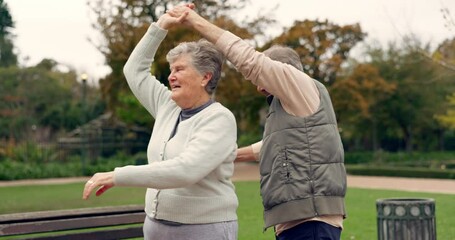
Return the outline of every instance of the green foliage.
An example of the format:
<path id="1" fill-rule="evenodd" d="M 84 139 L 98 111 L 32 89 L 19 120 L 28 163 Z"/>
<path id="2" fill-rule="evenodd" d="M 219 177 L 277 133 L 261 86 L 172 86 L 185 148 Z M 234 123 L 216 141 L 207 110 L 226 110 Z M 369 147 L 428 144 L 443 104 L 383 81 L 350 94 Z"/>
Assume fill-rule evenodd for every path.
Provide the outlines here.
<path id="1" fill-rule="evenodd" d="M 0 162 L 0 180 L 38 179 L 47 178 L 57 178 L 83 176 L 90 176 L 98 172 L 104 172 L 111 171 L 116 167 L 128 165 L 134 165 L 145 164 L 144 157 L 143 155 L 139 153 L 135 156 L 132 157 L 120 152 L 116 155 L 110 158 L 100 158 L 89 162 L 81 156 L 71 156 L 66 162 L 62 162 L 57 159 L 55 155 L 51 155 L 54 151 L 38 149 L 32 145 L 26 144 L 23 149 L 16 150 L 14 155 L 10 158 L 4 159 Z M 42 156 L 44 155 L 49 155 L 53 158 L 49 160 L 49 156 Z M 47 161 L 42 160 L 47 158 Z"/>
<path id="2" fill-rule="evenodd" d="M 439 169 L 418 168 L 414 167 L 387 166 L 382 166 L 360 165 L 346 165 L 346 169 L 348 174 L 356 175 L 371 176 L 387 176 L 400 177 L 423 178 L 448 179 L 455 179 L 455 170 Z"/>
<path id="3" fill-rule="evenodd" d="M 18 145 L 13 149 L 13 153 L 12 158 L 15 162 L 27 163 L 36 164 L 42 164 L 56 160 L 56 154 L 53 153 L 57 152 L 52 148 L 39 146 L 31 142 L 25 142 Z"/>
<path id="4" fill-rule="evenodd" d="M 445 162 L 455 160 L 455 152 L 451 151 L 439 152 L 394 152 L 379 151 L 373 152 L 369 151 L 361 152 L 355 151 L 357 152 L 345 152 L 345 164 L 363 164 L 367 163 L 370 164 L 379 165 L 383 163 L 390 164 L 399 165 L 405 163 L 413 163 L 426 162 L 427 164 L 433 162 Z"/>
<path id="5" fill-rule="evenodd" d="M 268 106 L 265 97 L 257 92 L 256 88 L 250 81 L 246 81 L 236 70 L 230 67 L 225 67 L 224 70 L 226 75 L 219 83 L 216 93 L 216 100 L 218 101 L 232 111 L 236 118 L 239 131 L 239 137 L 242 138 L 242 134 L 251 135 L 257 135 L 258 131 L 262 129 L 260 125 L 260 115 L 261 111 L 266 111 Z M 244 140 L 240 139 L 241 144 Z"/>
<path id="6" fill-rule="evenodd" d="M 454 91 L 455 84 L 450 79 L 450 75 L 432 60 L 423 55 L 422 51 L 428 51 L 428 46 L 423 46 L 419 41 L 408 38 L 402 46 L 392 43 L 385 49 L 378 47 L 371 47 L 366 53 L 369 59 L 369 64 L 377 71 L 377 75 L 359 75 L 356 70 L 362 63 L 352 67 L 350 72 L 346 72 L 346 81 L 344 86 L 336 86 L 333 96 L 333 101 L 339 116 L 339 125 L 343 129 L 342 136 L 346 147 L 350 150 L 368 150 L 385 149 L 389 151 L 398 151 L 402 150 L 411 151 L 415 150 L 420 151 L 443 149 L 444 144 L 444 134 L 448 129 L 442 126 L 434 117 L 445 112 L 447 104 L 446 96 Z M 362 83 L 376 83 L 376 87 L 359 89 L 351 80 L 361 76 L 355 82 Z M 366 100 L 357 96 L 367 96 Z M 381 78 L 384 83 L 378 84 Z"/>
<path id="7" fill-rule="evenodd" d="M 5 37 L 1 37 L 0 35 L 0 67 L 6 67 L 13 66 L 17 65 L 17 56 L 14 52 L 14 46 L 13 41 L 9 39 L 11 38 Z"/>
<path id="8" fill-rule="evenodd" d="M 103 103 L 100 100 L 96 91 L 89 87 L 87 97 L 86 106 L 82 104 L 82 87 L 77 81 L 77 77 L 75 72 L 61 72 L 55 69 L 57 64 L 54 60 L 45 59 L 34 67 L 24 68 L 11 67 L 9 68 L 0 68 L 0 78 L 2 81 L 0 88 L 0 138 L 13 139 L 19 143 L 25 139 L 32 139 L 34 133 L 38 135 L 49 132 L 47 141 L 51 139 L 60 131 L 68 130 L 72 130 L 82 123 L 83 119 L 81 115 L 86 114 L 88 119 L 92 118 L 100 114 L 104 109 Z"/>
<path id="9" fill-rule="evenodd" d="M 441 114 L 441 115 L 436 114 L 436 118 L 442 125 L 455 130 L 455 93 L 453 93 L 453 94 L 447 97 L 448 103 L 448 109 L 447 109 L 445 114 Z"/>
<path id="10" fill-rule="evenodd" d="M 30 179 L 51 178 L 80 176 L 81 170 L 80 163 L 67 163 L 63 167 L 61 163 L 51 162 L 43 164 L 39 163 L 29 163 L 17 162 L 9 160 L 3 160 L 0 165 L 0 180 L 9 180 Z"/>
<path id="11" fill-rule="evenodd" d="M 348 173 L 354 175 L 379 176 L 414 177 L 417 178 L 434 178 L 455 179 L 455 152 L 431 152 L 427 153 L 419 152 L 411 152 L 413 153 L 401 152 L 394 153 L 390 152 L 379 151 L 375 152 L 345 152 L 345 160 L 346 168 Z"/>
<path id="12" fill-rule="evenodd" d="M 17 63 L 17 57 L 13 50 L 14 50 L 13 37 L 10 30 L 14 27 L 14 23 L 10 13 L 8 5 L 2 0 L 0 0 L 0 67 L 4 67 L 15 66 Z"/>
<path id="13" fill-rule="evenodd" d="M 446 70 L 444 74 L 451 75 L 455 74 L 455 38 L 451 38 L 453 39 L 447 39 L 440 44 L 432 55 L 431 58 L 439 65 Z M 454 22 L 451 22 L 452 25 L 454 25 Z"/>
<path id="14" fill-rule="evenodd" d="M 350 74 L 336 81 L 330 88 L 332 98 L 337 100 L 333 103 L 342 132 L 341 133 L 342 137 L 346 139 L 354 139 L 364 137 L 368 137 L 371 141 L 372 149 L 375 150 L 378 148 L 377 130 L 377 123 L 376 110 L 380 105 L 382 100 L 386 99 L 394 92 L 396 87 L 394 83 L 389 83 L 381 77 L 377 68 L 369 64 L 357 64 L 352 70 Z"/>
<path id="15" fill-rule="evenodd" d="M 133 125 L 146 126 L 150 127 L 153 126 L 154 119 L 151 116 L 147 111 L 132 94 L 123 93 L 119 93 L 119 106 L 117 110 L 117 115 L 121 121 L 129 125 Z"/>
<path id="16" fill-rule="evenodd" d="M 0 0 L 0 36 L 4 36 L 10 33 L 10 28 L 12 28 L 14 27 L 14 23 L 11 16 L 8 5 L 3 1 L 5 0 Z"/>
<path id="17" fill-rule="evenodd" d="M 249 132 L 239 135 L 238 142 L 237 140 L 238 147 L 240 147 L 247 146 L 262 140 L 262 132 L 256 131 L 255 132 L 251 131 L 252 132 Z M 261 128 L 257 127 L 258 130 Z"/>

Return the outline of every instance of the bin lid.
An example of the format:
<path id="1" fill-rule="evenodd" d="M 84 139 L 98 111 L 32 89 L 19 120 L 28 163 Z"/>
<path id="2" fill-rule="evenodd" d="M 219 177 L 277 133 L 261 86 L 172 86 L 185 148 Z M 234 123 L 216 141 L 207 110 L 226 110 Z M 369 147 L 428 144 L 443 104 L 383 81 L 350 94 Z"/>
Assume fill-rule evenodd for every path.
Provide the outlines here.
<path id="1" fill-rule="evenodd" d="M 409 204 L 419 204 L 434 203 L 434 199 L 430 198 L 386 198 L 382 199 L 377 199 L 376 201 L 379 205 L 379 203 L 390 204 L 404 205 Z"/>

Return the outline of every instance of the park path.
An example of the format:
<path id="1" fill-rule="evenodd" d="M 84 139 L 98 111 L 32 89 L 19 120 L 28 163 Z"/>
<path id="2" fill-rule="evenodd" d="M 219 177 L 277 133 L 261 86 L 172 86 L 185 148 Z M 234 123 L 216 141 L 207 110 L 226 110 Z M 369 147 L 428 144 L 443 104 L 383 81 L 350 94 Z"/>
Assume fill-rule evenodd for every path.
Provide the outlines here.
<path id="1" fill-rule="evenodd" d="M 360 176 L 347 175 L 347 181 L 348 187 L 361 188 L 379 189 L 396 190 L 416 192 L 440 193 L 455 194 L 455 180 L 445 179 L 432 179 L 412 178 L 390 177 Z M 248 163 L 236 163 L 233 180 L 235 181 L 248 180 L 254 181 L 259 179 L 259 175 L 258 164 Z"/>
<path id="2" fill-rule="evenodd" d="M 443 179 L 433 179 L 411 178 L 389 177 L 359 176 L 348 175 L 347 180 L 348 187 L 361 188 L 396 190 L 418 192 L 455 194 L 455 180 Z M 0 181 L 0 187 L 11 186 L 29 185 L 54 184 L 88 181 L 88 177 L 79 177 L 77 178 L 67 178 L 49 179 L 29 180 L 7 181 Z M 259 179 L 258 163 L 236 163 L 234 172 L 233 181 L 258 181 Z"/>

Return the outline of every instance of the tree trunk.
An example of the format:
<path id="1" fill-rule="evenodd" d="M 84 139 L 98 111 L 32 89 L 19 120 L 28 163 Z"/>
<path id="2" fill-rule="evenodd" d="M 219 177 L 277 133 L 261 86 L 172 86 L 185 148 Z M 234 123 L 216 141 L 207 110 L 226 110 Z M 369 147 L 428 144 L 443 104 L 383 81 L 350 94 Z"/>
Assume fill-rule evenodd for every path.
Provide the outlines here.
<path id="1" fill-rule="evenodd" d="M 410 153 L 411 152 L 413 151 L 413 139 L 412 128 L 409 124 L 404 130 L 405 139 L 405 146 L 406 152 Z"/>
<path id="2" fill-rule="evenodd" d="M 377 151 L 380 148 L 378 139 L 377 138 L 377 123 L 375 118 L 372 118 L 372 143 L 373 151 Z"/>

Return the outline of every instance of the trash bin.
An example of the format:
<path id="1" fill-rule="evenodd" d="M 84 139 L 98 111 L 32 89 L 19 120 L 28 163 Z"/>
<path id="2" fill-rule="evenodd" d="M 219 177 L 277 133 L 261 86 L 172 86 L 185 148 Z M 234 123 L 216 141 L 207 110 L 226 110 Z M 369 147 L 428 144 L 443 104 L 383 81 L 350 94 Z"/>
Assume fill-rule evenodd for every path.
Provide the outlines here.
<path id="1" fill-rule="evenodd" d="M 377 218 L 378 240 L 436 240 L 435 202 L 433 199 L 422 199 L 400 198 L 396 198 L 394 199 L 379 199 L 376 201 L 377 213 Z"/>

